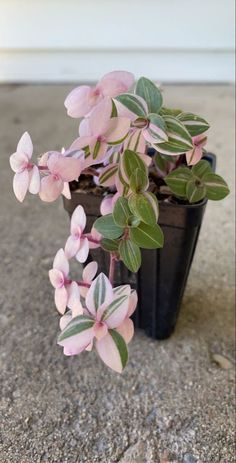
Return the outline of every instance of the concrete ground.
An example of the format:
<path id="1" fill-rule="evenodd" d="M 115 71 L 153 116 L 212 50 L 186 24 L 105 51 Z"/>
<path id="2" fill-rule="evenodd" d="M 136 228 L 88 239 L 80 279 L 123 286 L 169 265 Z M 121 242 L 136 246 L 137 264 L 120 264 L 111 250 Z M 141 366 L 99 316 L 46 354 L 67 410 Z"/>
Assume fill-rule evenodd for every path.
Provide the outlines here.
<path id="1" fill-rule="evenodd" d="M 12 194 L 12 173 L 9 168 L 9 157 L 22 133 L 27 129 L 32 136 L 36 153 L 68 145 L 77 133 L 77 122 L 66 117 L 63 102 L 70 86 L 0 86 L 0 148 L 0 189 L 1 195 L 0 244 L 1 270 L 0 291 L 1 355 L 0 359 L 1 391 L 0 397 L 1 411 L 1 463 L 96 463 L 169 463 L 234 463 L 234 376 L 233 359 L 234 333 L 233 304 L 234 296 L 233 193 L 223 202 L 208 204 L 200 239 L 187 287 L 176 332 L 169 340 L 160 342 L 151 340 L 138 331 L 130 347 L 130 360 L 124 374 L 119 376 L 106 368 L 97 358 L 95 353 L 86 353 L 76 358 L 65 358 L 56 343 L 59 318 L 53 302 L 53 292 L 48 280 L 48 272 L 57 249 L 63 245 L 68 233 L 68 221 L 60 200 L 52 205 L 42 204 L 38 198 L 28 196 L 21 206 Z M 208 148 L 218 154 L 218 173 L 224 176 L 233 189 L 234 152 L 233 139 L 234 118 L 233 109 L 233 88 L 229 86 L 167 86 L 165 90 L 166 104 L 199 113 L 211 122 Z"/>

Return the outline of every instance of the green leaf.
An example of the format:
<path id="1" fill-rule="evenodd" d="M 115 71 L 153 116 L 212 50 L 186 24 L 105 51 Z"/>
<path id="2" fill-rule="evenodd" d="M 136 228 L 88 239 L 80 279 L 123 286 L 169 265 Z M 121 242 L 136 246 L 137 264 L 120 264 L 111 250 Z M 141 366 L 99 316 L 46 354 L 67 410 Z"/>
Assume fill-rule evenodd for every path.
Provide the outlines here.
<path id="1" fill-rule="evenodd" d="M 162 231 L 159 225 L 157 223 L 153 226 L 148 225 L 144 223 L 141 223 L 138 228 L 137 228 L 130 230 L 130 239 L 136 244 L 140 247 L 146 249 L 154 249 L 163 247 L 164 241 L 164 236 Z"/>
<path id="2" fill-rule="evenodd" d="M 156 223 L 158 214 L 158 209 L 157 200 L 155 204 L 155 202 L 154 198 L 148 193 L 134 193 L 130 195 L 128 204 L 132 213 L 142 221 L 148 224 L 153 225 Z"/>
<path id="3" fill-rule="evenodd" d="M 79 334 L 80 333 L 89 329 L 94 325 L 94 320 L 93 320 L 88 316 L 84 315 L 80 315 L 78 316 L 73 318 L 64 329 L 60 334 L 58 338 L 58 342 L 60 342 L 68 338 Z"/>
<path id="4" fill-rule="evenodd" d="M 162 100 L 163 102 L 162 96 L 160 91 L 154 83 L 148 79 L 144 77 L 141 77 L 136 84 L 135 93 L 140 96 L 146 101 L 148 108 L 149 112 L 154 113 L 159 111 L 162 105 Z"/>
<path id="5" fill-rule="evenodd" d="M 212 173 L 212 171 L 210 163 L 206 160 L 200 160 L 197 164 L 192 167 L 192 172 L 193 174 L 201 179 L 204 175 L 208 173 Z"/>
<path id="6" fill-rule="evenodd" d="M 101 246 L 105 251 L 110 252 L 114 252 L 118 251 L 119 241 L 114 239 L 103 238 L 101 241 Z"/>
<path id="7" fill-rule="evenodd" d="M 210 126 L 209 124 L 206 120 L 199 116 L 195 115 L 191 113 L 187 113 L 181 112 L 177 117 L 185 126 L 192 137 L 203 133 L 208 130 Z"/>
<path id="8" fill-rule="evenodd" d="M 170 156 L 168 160 L 164 158 L 164 156 L 157 152 L 154 157 L 154 161 L 157 172 L 163 177 L 163 176 L 168 174 L 170 165 L 171 164 L 171 160 Z"/>
<path id="9" fill-rule="evenodd" d="M 128 220 L 128 227 L 130 228 L 134 228 L 138 227 L 140 223 L 140 219 L 134 216 L 135 215 L 130 215 L 129 219 Z"/>
<path id="10" fill-rule="evenodd" d="M 119 95 L 114 98 L 121 103 L 128 109 L 136 115 L 141 117 L 146 116 L 146 110 L 144 106 L 136 96 L 132 94 L 126 93 Z"/>
<path id="11" fill-rule="evenodd" d="M 136 193 L 144 191 L 148 188 L 149 183 L 147 171 L 145 171 L 139 168 L 136 168 L 134 172 L 131 174 L 130 181 L 130 187 L 132 191 Z"/>
<path id="12" fill-rule="evenodd" d="M 148 132 L 150 136 L 155 138 L 157 143 L 167 142 L 168 141 L 167 128 L 164 120 L 160 115 L 156 114 L 149 114 L 148 119 L 150 123 L 147 129 Z"/>
<path id="13" fill-rule="evenodd" d="M 206 195 L 206 189 L 204 185 L 200 180 L 193 178 L 187 183 L 186 192 L 187 197 L 190 203 L 193 203 L 198 202 L 203 199 Z"/>
<path id="14" fill-rule="evenodd" d="M 183 112 L 181 111 L 183 110 L 177 109 L 171 109 L 164 107 L 162 107 L 160 111 L 160 115 L 165 116 L 163 115 L 167 115 L 171 116 L 176 117 Z"/>
<path id="15" fill-rule="evenodd" d="M 122 156 L 120 164 L 120 173 L 122 177 L 125 181 L 127 183 L 129 183 L 132 175 L 137 168 L 141 169 L 145 174 L 146 176 L 147 174 L 147 167 L 140 157 L 133 151 L 129 150 L 125 150 L 125 151 Z"/>
<path id="16" fill-rule="evenodd" d="M 168 141 L 157 145 L 155 144 L 157 151 L 164 154 L 181 154 L 185 153 L 193 148 L 192 139 L 189 133 L 182 122 L 181 122 L 176 118 L 172 116 L 162 116 L 166 124 L 167 128 Z"/>
<path id="17" fill-rule="evenodd" d="M 193 178 L 192 173 L 190 169 L 186 167 L 180 167 L 168 174 L 164 179 L 166 183 L 172 192 L 176 195 L 182 197 L 186 197 L 186 191 L 187 183 Z"/>
<path id="18" fill-rule="evenodd" d="M 230 191 L 228 186 L 227 184 L 222 177 L 216 174 L 212 173 L 208 173 L 203 176 L 202 181 L 204 183 L 206 190 L 206 195 L 208 199 L 215 200 L 220 200 L 224 198 L 228 195 Z"/>
<path id="19" fill-rule="evenodd" d="M 123 233 L 123 228 L 117 226 L 112 215 L 113 214 L 107 214 L 107 215 L 100 217 L 94 222 L 94 226 L 99 233 L 105 238 L 115 239 L 120 237 Z"/>
<path id="20" fill-rule="evenodd" d="M 117 109 L 115 103 L 115 102 L 112 98 L 112 109 L 111 118 L 113 117 L 117 117 L 118 115 Z"/>
<path id="21" fill-rule="evenodd" d="M 120 357 L 122 368 L 124 369 L 127 363 L 128 359 L 128 353 L 127 346 L 123 338 L 116 330 L 110 329 L 109 328 L 109 333 L 111 336 L 116 346 Z"/>
<path id="22" fill-rule="evenodd" d="M 119 249 L 120 257 L 128 269 L 132 272 L 137 272 L 140 267 L 141 263 L 141 253 L 139 247 L 129 239 L 125 239 L 120 242 Z"/>
<path id="23" fill-rule="evenodd" d="M 119 197 L 116 202 L 114 208 L 113 213 L 113 217 L 116 224 L 117 225 L 121 227 L 123 227 L 127 226 L 129 217 L 130 217 L 131 213 L 128 203 L 128 201 L 127 199 L 123 197 Z"/>

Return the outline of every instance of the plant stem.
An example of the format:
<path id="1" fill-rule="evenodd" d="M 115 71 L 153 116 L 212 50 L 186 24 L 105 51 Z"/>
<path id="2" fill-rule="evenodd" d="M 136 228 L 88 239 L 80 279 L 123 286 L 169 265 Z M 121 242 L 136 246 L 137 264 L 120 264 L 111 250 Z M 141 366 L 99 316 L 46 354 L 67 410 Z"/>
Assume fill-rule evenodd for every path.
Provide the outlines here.
<path id="1" fill-rule="evenodd" d="M 90 167 L 85 169 L 80 173 L 86 175 L 98 176 L 100 175 L 98 171 L 94 168 Z"/>
<path id="2" fill-rule="evenodd" d="M 111 252 L 110 255 L 110 262 L 109 275 L 109 279 L 113 287 L 114 280 L 114 278 L 115 266 L 116 258 Z"/>

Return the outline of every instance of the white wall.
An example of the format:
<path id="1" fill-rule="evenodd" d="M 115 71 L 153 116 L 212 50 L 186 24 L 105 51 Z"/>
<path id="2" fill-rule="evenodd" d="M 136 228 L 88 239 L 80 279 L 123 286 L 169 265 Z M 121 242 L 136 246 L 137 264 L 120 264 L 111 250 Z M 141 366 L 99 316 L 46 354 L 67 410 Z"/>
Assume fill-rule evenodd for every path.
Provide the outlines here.
<path id="1" fill-rule="evenodd" d="M 61 82 L 95 80 L 104 73 L 114 69 L 125 69 L 133 71 L 137 76 L 144 74 L 160 81 L 173 82 L 178 81 L 189 82 L 193 81 L 228 82 L 234 80 L 234 0 L 40 0 L 0 0 L 0 82 L 57 81 Z"/>

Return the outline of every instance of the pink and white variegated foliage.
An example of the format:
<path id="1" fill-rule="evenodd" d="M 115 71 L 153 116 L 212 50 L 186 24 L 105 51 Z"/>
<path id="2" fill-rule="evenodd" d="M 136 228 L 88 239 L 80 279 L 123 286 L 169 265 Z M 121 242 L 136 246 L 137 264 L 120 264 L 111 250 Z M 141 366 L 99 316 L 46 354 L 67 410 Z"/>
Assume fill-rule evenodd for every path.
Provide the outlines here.
<path id="1" fill-rule="evenodd" d="M 95 349 L 105 364 L 120 374 L 128 359 L 127 345 L 133 336 L 133 322 L 130 318 L 137 304 L 137 293 L 128 285 L 114 287 L 115 262 L 120 261 L 132 272 L 137 272 L 141 264 L 141 249 L 160 249 L 164 242 L 163 232 L 157 222 L 159 212 L 157 196 L 162 194 L 163 185 L 165 190 L 165 201 L 169 201 L 173 195 L 177 201 L 192 203 L 205 199 L 223 199 L 229 192 L 226 182 L 219 176 L 213 173 L 208 162 L 202 159 L 207 139 L 206 135 L 209 125 L 205 119 L 191 113 L 164 107 L 161 90 L 147 78 L 141 77 L 134 86 L 134 75 L 125 71 L 115 71 L 107 74 L 94 86 L 82 85 L 71 91 L 65 101 L 65 106 L 70 117 L 79 119 L 78 135 L 67 144 L 68 149 L 52 150 L 39 154 L 33 159 L 33 145 L 30 135 L 26 132 L 22 135 L 15 152 L 10 158 L 10 165 L 14 172 L 13 189 L 18 200 L 22 203 L 28 191 L 32 194 L 38 194 L 42 201 L 53 202 L 61 195 L 71 199 L 71 182 L 79 187 L 81 176 L 87 176 L 104 191 L 100 207 L 101 214 L 88 233 L 86 214 L 81 204 L 76 208 L 71 217 L 70 234 L 63 249 L 58 250 L 49 274 L 50 281 L 55 290 L 55 304 L 61 316 L 58 344 L 63 346 L 65 355 L 77 355 L 86 350 Z M 88 260 L 90 249 L 101 248 L 110 255 L 109 275 L 100 272 L 97 277 L 98 265 L 94 260 L 84 267 L 81 280 L 71 280 L 69 274 L 69 261 L 73 258 L 83 264 Z"/>
<path id="2" fill-rule="evenodd" d="M 73 238 L 74 243 L 69 245 L 72 252 L 68 252 L 68 239 L 65 246 L 65 250 L 61 249 L 57 252 L 53 263 L 53 267 L 49 272 L 50 281 L 55 290 L 55 304 L 61 316 L 60 323 L 61 333 L 58 339 L 58 344 L 64 348 L 64 354 L 68 356 L 77 355 L 86 350 L 90 350 L 94 347 L 105 364 L 120 374 L 127 362 L 128 356 L 127 345 L 133 337 L 134 330 L 133 323 L 130 317 L 136 308 L 137 300 L 137 293 L 128 285 L 119 286 L 114 288 L 112 284 L 112 274 L 109 279 L 103 272 L 96 277 L 98 266 L 94 261 L 85 266 L 80 281 L 70 280 L 69 275 L 69 259 L 75 256 L 79 261 L 80 254 L 78 241 L 85 240 L 99 246 L 99 233 L 95 237 L 90 234 L 84 234 L 83 230 L 86 224 L 86 217 L 83 207 L 79 205 L 73 213 L 71 220 L 71 230 L 73 234 L 69 236 L 69 244 Z M 83 255 L 83 261 L 86 260 Z M 112 255 L 111 263 L 114 257 Z"/>

